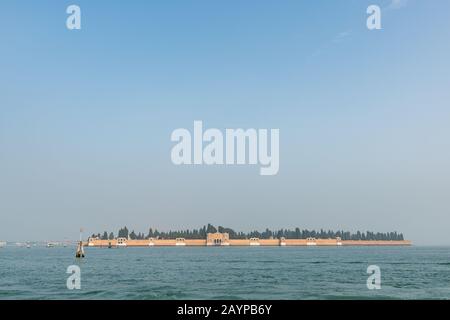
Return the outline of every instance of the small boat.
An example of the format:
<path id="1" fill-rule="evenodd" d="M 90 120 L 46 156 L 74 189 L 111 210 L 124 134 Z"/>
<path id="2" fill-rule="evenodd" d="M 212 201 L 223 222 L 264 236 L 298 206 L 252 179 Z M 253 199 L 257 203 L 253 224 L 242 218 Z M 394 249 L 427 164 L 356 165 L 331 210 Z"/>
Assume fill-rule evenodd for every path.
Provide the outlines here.
<path id="1" fill-rule="evenodd" d="M 48 242 L 47 245 L 48 248 L 53 247 L 57 246 L 56 245 L 56 243 L 50 242 Z"/>
<path id="2" fill-rule="evenodd" d="M 5 247 L 6 246 L 6 242 L 4 241 L 0 241 L 0 248 Z"/>

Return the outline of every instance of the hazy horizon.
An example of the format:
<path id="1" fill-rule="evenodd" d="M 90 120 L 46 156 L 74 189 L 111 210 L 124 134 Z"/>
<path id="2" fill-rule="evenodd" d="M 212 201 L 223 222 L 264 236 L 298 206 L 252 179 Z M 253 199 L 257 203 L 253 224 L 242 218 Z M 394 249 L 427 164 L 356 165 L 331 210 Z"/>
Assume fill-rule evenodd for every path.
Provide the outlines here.
<path id="1" fill-rule="evenodd" d="M 204 224 L 197 227 L 192 228 L 174 229 L 161 229 L 151 226 L 143 230 L 131 228 L 125 225 L 120 227 L 116 230 L 108 230 L 94 231 L 88 234 L 83 231 L 81 233 L 83 240 L 87 240 L 91 235 L 95 235 L 100 234 L 102 237 L 105 231 L 108 235 L 112 232 L 117 239 L 119 229 L 126 227 L 130 233 L 134 231 L 136 235 L 142 233 L 147 237 L 150 228 L 154 231 L 162 232 L 177 231 L 185 231 L 189 229 L 191 231 L 195 229 L 198 230 L 203 228 L 209 224 Z M 35 242 L 43 243 L 50 242 L 79 241 L 80 232 L 78 232 L 77 237 L 79 238 L 75 238 L 75 234 L 70 238 L 65 237 L 64 239 L 46 239 L 10 240 L 6 241 L 12 243 L 16 242 L 18 243 Z M 255 230 L 255 229 L 242 230 L 233 228 L 229 228 L 228 226 L 216 225 L 210 224 L 216 228 L 221 227 L 231 229 L 237 233 L 249 233 L 254 231 L 263 232 L 267 229 L 274 232 L 281 230 L 281 229 L 294 231 L 298 227 L 286 228 L 281 228 L 277 229 L 267 228 Z M 340 231 L 355 233 L 359 231 L 363 233 L 370 232 L 381 233 L 396 232 L 400 234 L 403 232 L 395 230 L 329 230 L 323 230 L 324 232 L 331 231 L 335 232 Z M 319 229 L 309 229 L 309 231 L 322 231 Z M 300 232 L 301 231 L 308 228 L 300 228 Z M 0 239 L 0 241 L 5 241 L 8 239 Z M 405 240 L 411 240 L 409 239 L 405 238 Z"/>

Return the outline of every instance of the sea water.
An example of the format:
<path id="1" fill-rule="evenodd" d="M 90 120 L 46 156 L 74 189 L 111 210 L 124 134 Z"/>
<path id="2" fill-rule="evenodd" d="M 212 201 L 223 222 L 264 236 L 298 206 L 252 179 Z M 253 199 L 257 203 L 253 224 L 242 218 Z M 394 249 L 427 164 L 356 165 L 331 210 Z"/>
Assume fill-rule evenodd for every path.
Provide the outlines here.
<path id="1" fill-rule="evenodd" d="M 8 246 L 0 249 L 0 299 L 450 299 L 450 247 L 229 247 L 160 247 L 138 248 L 86 248 L 86 259 L 75 259 L 75 247 L 35 247 L 29 248 Z M 367 286 L 367 268 L 372 265 L 379 266 L 381 273 L 381 290 L 369 290 Z M 67 286 L 67 268 L 73 265 L 79 265 L 81 289 L 69 290 Z"/>

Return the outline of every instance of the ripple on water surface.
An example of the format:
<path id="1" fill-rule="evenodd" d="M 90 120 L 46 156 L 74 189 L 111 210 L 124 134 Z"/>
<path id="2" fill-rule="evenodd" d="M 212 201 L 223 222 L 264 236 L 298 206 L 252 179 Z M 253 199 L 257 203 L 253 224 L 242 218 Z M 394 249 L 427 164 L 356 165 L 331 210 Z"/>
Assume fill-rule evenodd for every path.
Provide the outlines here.
<path id="1" fill-rule="evenodd" d="M 450 247 L 350 247 L 334 248 L 279 247 L 178 248 L 124 248 L 118 249 L 86 248 L 86 259 L 74 260 L 74 248 L 48 248 L 34 247 L 30 249 L 15 247 L 5 247 L 0 250 L 0 299 L 222 299 L 416 299 L 450 299 L 450 286 L 444 285 L 450 282 Z M 369 265 L 377 265 L 381 268 L 382 290 L 367 290 L 366 283 L 368 275 L 366 271 Z M 67 276 L 67 266 L 78 264 L 81 270 L 81 290 L 68 290 L 66 286 Z"/>

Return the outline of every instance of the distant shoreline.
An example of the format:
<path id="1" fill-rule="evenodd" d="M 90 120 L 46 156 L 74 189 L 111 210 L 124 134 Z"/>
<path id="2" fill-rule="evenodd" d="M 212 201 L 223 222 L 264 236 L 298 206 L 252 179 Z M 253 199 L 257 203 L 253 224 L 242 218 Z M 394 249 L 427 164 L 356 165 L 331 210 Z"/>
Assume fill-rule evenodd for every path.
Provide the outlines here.
<path id="1" fill-rule="evenodd" d="M 314 238 L 298 239 L 279 238 L 265 239 L 260 239 L 255 237 L 247 239 L 230 239 L 228 233 L 217 233 L 208 233 L 206 239 L 187 239 L 183 238 L 167 239 L 154 238 L 144 239 L 130 239 L 122 237 L 109 240 L 97 238 L 90 238 L 83 244 L 88 247 L 142 247 L 165 246 L 254 246 L 412 246 L 411 240 L 343 240 L 339 238 L 331 239 L 318 239 Z"/>

